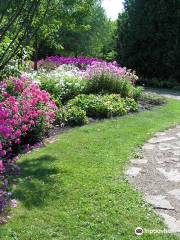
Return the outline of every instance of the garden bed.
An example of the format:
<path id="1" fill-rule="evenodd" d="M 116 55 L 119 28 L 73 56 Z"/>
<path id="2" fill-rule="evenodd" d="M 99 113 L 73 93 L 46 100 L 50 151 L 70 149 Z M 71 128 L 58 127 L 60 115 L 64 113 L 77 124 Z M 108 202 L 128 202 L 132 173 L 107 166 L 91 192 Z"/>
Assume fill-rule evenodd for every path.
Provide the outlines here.
<path id="1" fill-rule="evenodd" d="M 134 72 L 121 67 L 114 63 L 109 63 L 98 59 L 78 58 L 67 58 L 55 57 L 39 63 L 40 71 L 27 73 L 19 78 L 13 77 L 5 80 L 0 83 L 0 91 L 1 95 L 0 102 L 0 110 L 1 114 L 0 121 L 0 187 L 0 212 L 3 214 L 8 208 L 10 201 L 12 206 L 15 206 L 15 199 L 12 199 L 10 190 L 12 181 L 14 177 L 19 171 L 17 164 L 18 154 L 30 151 L 43 145 L 43 139 L 49 135 L 51 140 L 56 134 L 60 134 L 75 126 L 81 126 L 89 123 L 96 122 L 102 119 L 118 117 L 137 112 L 138 110 L 151 109 L 152 106 L 165 103 L 165 99 L 155 95 L 147 94 L 143 93 L 143 89 L 135 86 L 137 78 Z"/>

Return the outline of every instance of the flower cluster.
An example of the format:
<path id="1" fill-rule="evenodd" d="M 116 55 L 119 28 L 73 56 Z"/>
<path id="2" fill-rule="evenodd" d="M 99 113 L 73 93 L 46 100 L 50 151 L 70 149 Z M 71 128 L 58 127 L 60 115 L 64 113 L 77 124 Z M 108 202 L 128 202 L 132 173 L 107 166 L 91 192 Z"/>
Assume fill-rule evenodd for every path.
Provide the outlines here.
<path id="1" fill-rule="evenodd" d="M 53 101 L 51 101 L 49 93 L 45 91 L 41 90 L 37 84 L 29 81 L 26 77 L 22 77 L 19 79 L 12 79 L 1 83 L 0 89 L 0 93 L 2 97 L 0 104 L 0 157 L 5 157 L 7 152 L 11 151 L 12 144 L 20 144 L 21 140 L 21 136 L 24 135 L 33 128 L 43 124 L 41 123 L 44 122 L 44 126 L 45 128 L 49 127 L 54 120 L 55 116 L 55 111 L 56 107 Z"/>
<path id="2" fill-rule="evenodd" d="M 69 57 L 55 56 L 51 56 L 44 60 L 39 60 L 38 65 L 45 68 L 47 63 L 50 64 L 50 63 L 55 65 L 57 67 L 50 69 L 53 70 L 60 66 L 59 70 L 62 71 L 61 65 L 62 67 L 63 65 L 64 73 L 65 71 L 67 76 L 67 72 L 70 72 L 70 69 L 67 69 L 68 65 L 70 68 L 75 68 L 76 76 L 77 78 L 80 75 L 88 79 L 90 79 L 95 75 L 100 75 L 104 73 L 118 77 L 129 79 L 133 84 L 138 78 L 134 72 L 124 67 L 119 66 L 116 62 L 107 62 L 100 59 L 83 57 Z M 79 74 L 78 72 L 79 69 Z M 53 72 L 56 73 L 58 72 Z M 72 69 L 71 70 L 72 73 Z"/>
<path id="3" fill-rule="evenodd" d="M 39 66 L 41 66 L 47 62 L 55 63 L 58 66 L 63 64 L 67 64 L 67 65 L 71 64 L 72 66 L 72 64 L 77 66 L 77 65 L 79 66 L 90 65 L 94 62 L 102 62 L 102 60 L 94 58 L 82 57 L 71 57 L 55 56 L 52 56 L 48 57 L 48 58 L 44 60 L 40 60 L 38 63 Z"/>
<path id="4" fill-rule="evenodd" d="M 30 132 L 38 129 L 38 134 L 41 134 L 49 128 L 55 119 L 56 105 L 51 99 L 49 93 L 43 90 L 41 90 L 39 86 L 31 81 L 27 77 L 23 76 L 19 79 L 14 78 L 0 82 L 0 149 L 0 211 L 3 209 L 4 203 L 4 197 L 1 202 L 1 195 L 3 194 L 4 182 L 6 181 L 7 171 L 9 171 L 10 166 L 15 163 L 14 157 L 14 151 L 21 143 L 22 138 L 29 134 Z"/>
<path id="5" fill-rule="evenodd" d="M 99 76 L 103 74 L 108 74 L 106 75 L 113 76 L 127 79 L 131 82 L 134 83 L 138 78 L 135 74 L 135 72 L 131 72 L 131 71 L 124 67 L 120 67 L 116 62 L 109 62 L 103 61 L 99 62 L 95 61 L 96 62 L 92 62 L 92 64 L 87 66 L 87 69 L 83 72 L 83 76 L 88 79 L 90 80 L 95 76 Z"/>
<path id="6" fill-rule="evenodd" d="M 77 66 L 70 64 L 63 64 L 59 66 L 54 70 L 47 73 L 45 73 L 47 77 L 55 79 L 59 81 L 64 81 L 65 79 L 74 78 L 72 79 L 82 80 L 82 76 L 81 71 Z M 37 78 L 38 80 L 38 77 Z"/>
<path id="7" fill-rule="evenodd" d="M 59 102 L 64 102 L 70 99 L 83 92 L 85 86 L 84 82 L 82 78 L 82 72 L 77 66 L 73 65 L 70 65 L 64 64 L 59 66 L 54 70 L 47 72 L 42 69 L 37 72 L 36 74 L 32 73 L 27 74 L 31 79 L 35 79 L 35 80 L 41 87 L 43 89 L 49 92 L 58 105 Z"/>

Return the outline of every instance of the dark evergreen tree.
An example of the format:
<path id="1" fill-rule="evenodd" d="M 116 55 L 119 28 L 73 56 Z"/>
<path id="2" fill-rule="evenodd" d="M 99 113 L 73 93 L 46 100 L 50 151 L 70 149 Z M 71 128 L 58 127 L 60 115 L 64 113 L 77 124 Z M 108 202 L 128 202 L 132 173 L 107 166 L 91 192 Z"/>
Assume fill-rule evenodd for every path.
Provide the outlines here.
<path id="1" fill-rule="evenodd" d="M 164 79 L 165 83 L 168 79 L 172 81 L 174 79 L 180 83 L 180 0 L 124 0 L 125 11 L 119 15 L 118 22 L 118 34 L 117 41 L 118 61 L 122 64 L 137 70 L 138 74 L 142 75 L 150 79 L 153 78 Z"/>

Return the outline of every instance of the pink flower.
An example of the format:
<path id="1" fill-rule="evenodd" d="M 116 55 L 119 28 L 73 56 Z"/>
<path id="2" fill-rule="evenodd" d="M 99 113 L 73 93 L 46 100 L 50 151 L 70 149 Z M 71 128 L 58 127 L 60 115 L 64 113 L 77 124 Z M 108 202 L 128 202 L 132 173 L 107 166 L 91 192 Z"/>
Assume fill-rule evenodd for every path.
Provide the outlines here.
<path id="1" fill-rule="evenodd" d="M 0 171 L 3 171 L 5 168 L 2 160 L 0 160 Z"/>
<path id="2" fill-rule="evenodd" d="M 19 156 L 17 156 L 13 158 L 12 161 L 14 163 L 15 163 L 19 160 Z"/>
<path id="3" fill-rule="evenodd" d="M 14 134 L 15 138 L 16 138 L 20 137 L 22 133 L 21 134 L 21 130 L 17 130 Z"/>
<path id="4" fill-rule="evenodd" d="M 26 132 L 28 129 L 26 125 L 23 125 L 21 128 L 22 132 Z"/>
<path id="5" fill-rule="evenodd" d="M 21 142 L 21 140 L 19 138 L 15 140 L 16 145 L 17 144 L 20 144 Z"/>
<path id="6" fill-rule="evenodd" d="M 17 201 L 14 199 L 12 199 L 11 202 L 11 206 L 14 208 L 18 207 L 17 206 Z"/>
<path id="7" fill-rule="evenodd" d="M 28 80 L 26 76 L 22 76 L 20 79 L 12 78 L 6 81 L 0 82 L 0 94 L 2 97 L 0 103 L 0 157 L 6 157 L 8 153 L 12 151 L 14 144 L 21 144 L 21 137 L 27 135 L 31 128 L 37 127 L 43 124 L 45 129 L 49 128 L 54 121 L 55 117 L 56 108 L 55 104 L 51 99 L 49 94 L 45 91 L 40 89 L 38 85 Z"/>
<path id="8" fill-rule="evenodd" d="M 6 151 L 5 150 L 1 150 L 0 153 L 0 157 L 4 157 L 6 155 Z"/>

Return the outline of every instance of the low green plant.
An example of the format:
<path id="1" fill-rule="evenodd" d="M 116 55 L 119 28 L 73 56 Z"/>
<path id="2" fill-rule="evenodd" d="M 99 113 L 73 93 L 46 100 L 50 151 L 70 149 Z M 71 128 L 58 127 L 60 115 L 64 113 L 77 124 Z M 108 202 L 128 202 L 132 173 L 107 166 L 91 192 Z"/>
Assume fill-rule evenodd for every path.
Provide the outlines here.
<path id="1" fill-rule="evenodd" d="M 144 88 L 140 87 L 136 88 L 129 80 L 124 77 L 117 76 L 109 73 L 104 73 L 100 75 L 93 75 L 93 76 L 90 80 L 86 81 L 86 93 L 90 94 L 92 93 L 96 93 L 96 94 L 100 93 L 107 94 L 107 93 L 114 94 L 120 94 L 122 98 L 123 97 L 134 97 L 137 101 L 142 93 L 143 89 Z"/>
<path id="2" fill-rule="evenodd" d="M 86 111 L 85 111 L 80 108 L 76 106 L 68 106 L 70 107 L 66 107 L 64 110 L 63 119 L 64 117 L 64 123 L 71 126 L 79 126 L 84 125 L 88 123 L 88 119 L 86 115 Z"/>
<path id="3" fill-rule="evenodd" d="M 130 94 L 131 98 L 132 98 L 136 101 L 138 101 L 141 97 L 144 91 L 144 88 L 142 87 L 132 87 L 131 89 L 131 93 Z"/>
<path id="4" fill-rule="evenodd" d="M 59 125 L 60 126 L 64 125 L 64 107 L 60 108 L 56 113 L 56 117 L 55 124 Z"/>
<path id="5" fill-rule="evenodd" d="M 62 102 L 64 103 L 69 100 L 82 93 L 83 93 L 84 87 L 84 83 L 83 81 L 72 76 L 67 76 L 62 80 L 60 80 L 56 78 L 50 77 L 44 74 L 42 74 L 38 79 L 40 80 L 41 88 L 49 92 L 57 104 L 59 104 Z"/>
<path id="6" fill-rule="evenodd" d="M 136 101 L 134 99 L 130 98 L 126 98 L 125 101 L 125 105 L 128 112 L 133 112 L 138 110 L 138 105 Z"/>
<path id="7" fill-rule="evenodd" d="M 134 99 L 126 98 L 121 98 L 120 95 L 116 94 L 104 95 L 96 95 L 92 94 L 88 95 L 82 94 L 69 101 L 67 105 L 70 106 L 75 106 L 80 108 L 86 111 L 88 117 L 101 118 L 107 118 L 117 116 L 121 116 L 126 114 L 130 111 L 134 111 L 138 109 L 138 105 L 135 101 Z"/>
<path id="8" fill-rule="evenodd" d="M 168 100 L 164 97 L 158 94 L 154 93 L 151 93 L 145 92 L 141 95 L 140 100 L 141 101 L 144 103 L 150 104 L 153 105 L 158 105 L 165 104 L 167 101 Z"/>

